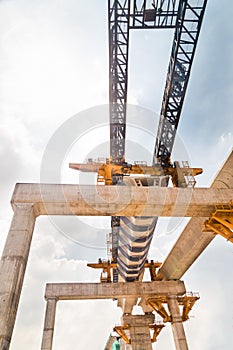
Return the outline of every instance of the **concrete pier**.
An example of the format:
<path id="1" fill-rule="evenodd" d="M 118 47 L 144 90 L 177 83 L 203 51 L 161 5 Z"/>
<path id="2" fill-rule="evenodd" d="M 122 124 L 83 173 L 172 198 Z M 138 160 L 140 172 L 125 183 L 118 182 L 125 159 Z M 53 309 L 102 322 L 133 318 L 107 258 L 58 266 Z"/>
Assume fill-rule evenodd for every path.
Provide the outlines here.
<path id="1" fill-rule="evenodd" d="M 179 306 L 176 295 L 170 295 L 167 300 L 168 302 L 168 306 L 171 316 L 172 319 L 171 324 L 176 350 L 188 350 L 188 346 L 184 330 L 182 319 L 180 312 Z"/>
<path id="2" fill-rule="evenodd" d="M 43 336 L 42 341 L 41 350 L 52 350 L 53 337 L 55 321 L 56 309 L 57 299 L 55 298 L 48 298 L 47 301 L 45 318 L 44 323 Z"/>
<path id="3" fill-rule="evenodd" d="M 31 240 L 35 222 L 35 217 L 32 204 L 19 204 L 15 206 L 15 210 L 10 229 L 0 263 L 0 349 L 6 350 L 9 348 L 17 311 L 20 296 L 27 262 L 30 248 Z"/>
<path id="4" fill-rule="evenodd" d="M 131 343 L 131 349 L 134 350 L 152 350 L 152 346 L 150 333 L 149 324 L 153 324 L 154 322 L 154 315 L 152 314 L 149 314 L 145 315 L 123 315 L 122 318 L 122 324 L 126 324 L 130 327 L 129 328 Z"/>

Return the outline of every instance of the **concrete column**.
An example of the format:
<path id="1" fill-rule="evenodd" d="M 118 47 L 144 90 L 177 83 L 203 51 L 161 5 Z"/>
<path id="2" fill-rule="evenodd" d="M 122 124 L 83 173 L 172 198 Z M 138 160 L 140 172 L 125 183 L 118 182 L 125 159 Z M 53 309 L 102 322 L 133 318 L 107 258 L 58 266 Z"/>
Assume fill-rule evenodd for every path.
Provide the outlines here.
<path id="1" fill-rule="evenodd" d="M 152 314 L 147 314 L 145 315 L 123 315 L 122 318 L 123 323 L 129 325 L 129 329 L 131 342 L 131 349 L 134 350 L 152 350 L 152 346 L 150 333 L 149 324 L 153 324 L 154 322 L 154 315 Z"/>
<path id="2" fill-rule="evenodd" d="M 0 349 L 5 350 L 9 349 L 12 334 L 14 326 L 20 296 L 27 262 L 30 248 L 31 240 L 35 222 L 35 216 L 32 204 L 18 204 L 15 208 L 15 210 L 11 225 L 6 242 L 0 263 Z"/>
<path id="3" fill-rule="evenodd" d="M 167 302 L 168 300 L 168 307 L 171 314 L 172 320 L 171 324 L 176 350 L 188 350 L 188 346 L 185 333 L 184 330 L 182 319 L 180 312 L 179 305 L 177 299 L 178 298 L 174 295 L 168 297 Z"/>
<path id="4" fill-rule="evenodd" d="M 52 350 L 52 346 L 54 329 L 55 321 L 56 307 L 57 299 L 55 298 L 48 298 L 47 301 L 46 311 L 44 325 L 43 336 L 42 341 L 41 350 Z"/>

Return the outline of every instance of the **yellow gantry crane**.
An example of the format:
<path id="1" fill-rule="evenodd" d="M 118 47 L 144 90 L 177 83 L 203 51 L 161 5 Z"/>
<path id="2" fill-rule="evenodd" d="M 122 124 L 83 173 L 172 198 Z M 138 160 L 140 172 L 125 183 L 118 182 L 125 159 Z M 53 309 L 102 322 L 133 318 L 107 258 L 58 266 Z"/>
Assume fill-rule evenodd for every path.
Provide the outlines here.
<path id="1" fill-rule="evenodd" d="M 188 187 L 188 184 L 193 187 L 195 183 L 194 176 L 198 175 L 202 173 L 202 168 L 190 168 L 187 162 L 183 162 L 182 167 L 178 162 L 174 162 L 174 166 L 165 166 L 158 164 L 151 166 L 148 165 L 144 162 L 135 162 L 134 164 L 130 164 L 124 161 L 122 164 L 116 164 L 107 158 L 106 163 L 91 161 L 85 164 L 75 163 L 70 163 L 69 167 L 73 169 L 85 172 L 95 172 L 98 174 L 97 181 L 98 183 L 102 183 L 106 185 L 114 185 L 114 177 L 123 176 L 135 175 L 156 176 L 170 176 L 174 187 Z"/>
<path id="2" fill-rule="evenodd" d="M 202 168 L 191 168 L 187 162 L 171 162 L 171 155 L 189 79 L 207 0 L 194 1 L 190 0 L 158 0 L 154 1 L 144 0 L 108 0 L 109 50 L 109 104 L 110 126 L 110 156 L 105 162 L 101 161 L 88 160 L 86 164 L 70 163 L 69 167 L 76 170 L 97 173 L 97 183 L 105 185 L 117 185 L 126 184 L 125 177 L 133 177 L 135 186 L 168 186 L 168 180 L 171 179 L 173 186 L 185 188 L 194 187 L 196 182 L 194 177 L 202 173 Z M 128 67 L 129 39 L 129 32 L 135 29 L 174 29 L 174 36 L 162 103 L 158 128 L 151 166 L 142 161 L 131 164 L 125 161 L 126 115 L 127 109 Z M 156 280 L 157 269 L 161 263 L 148 262 L 146 258 L 158 217 L 113 217 L 111 222 L 112 232 L 112 259 L 105 261 L 99 260 L 97 264 L 87 264 L 91 267 L 102 269 L 100 281 L 105 283 L 116 282 L 120 279 L 126 282 L 137 281 L 142 279 L 144 268 L 149 268 L 152 281 Z M 172 319 L 164 307 L 166 300 L 150 300 L 150 306 L 168 322 Z M 188 314 L 198 296 L 186 296 L 178 302 L 183 306 L 182 320 L 188 320 Z M 114 328 L 129 345 L 130 340 L 126 333 L 127 325 Z M 157 341 L 157 336 L 163 327 L 154 325 L 154 331 L 153 341 Z"/>

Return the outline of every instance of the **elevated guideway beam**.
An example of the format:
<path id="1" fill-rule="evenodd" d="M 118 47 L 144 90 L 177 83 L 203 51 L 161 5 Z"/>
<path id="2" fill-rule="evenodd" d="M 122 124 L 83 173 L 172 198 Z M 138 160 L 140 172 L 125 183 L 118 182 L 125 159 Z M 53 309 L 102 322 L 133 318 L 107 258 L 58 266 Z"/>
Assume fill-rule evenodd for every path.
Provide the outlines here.
<path id="1" fill-rule="evenodd" d="M 215 234 L 211 232 L 202 232 L 201 227 L 208 218 L 198 218 L 196 217 L 191 219 L 170 252 L 159 271 L 158 275 L 158 279 L 164 279 L 168 280 L 175 279 L 180 279 L 188 269 L 214 238 Z M 233 189 L 233 149 L 228 158 L 222 168 L 217 175 L 211 186 L 211 189 Z M 232 195 L 228 197 L 228 202 L 232 199 Z"/>

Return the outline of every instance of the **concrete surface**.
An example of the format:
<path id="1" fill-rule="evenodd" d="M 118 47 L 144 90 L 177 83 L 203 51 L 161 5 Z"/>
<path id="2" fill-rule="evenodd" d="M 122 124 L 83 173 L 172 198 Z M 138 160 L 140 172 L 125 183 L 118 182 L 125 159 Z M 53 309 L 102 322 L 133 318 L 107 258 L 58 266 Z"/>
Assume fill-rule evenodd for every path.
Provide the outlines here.
<path id="1" fill-rule="evenodd" d="M 55 298 L 51 298 L 47 299 L 46 311 L 45 316 L 43 334 L 42 341 L 41 350 L 52 350 L 53 337 L 54 331 L 55 322 L 56 310 L 57 299 Z"/>
<path id="2" fill-rule="evenodd" d="M 0 349 L 6 350 L 9 348 L 19 301 L 20 296 L 27 262 L 30 248 L 31 242 L 35 221 L 35 216 L 32 204 L 22 204 L 16 206 L 10 229 L 8 235 L 5 246 L 0 263 Z"/>
<path id="3" fill-rule="evenodd" d="M 166 296 L 170 294 L 183 295 L 185 292 L 185 287 L 183 281 L 155 281 L 153 282 L 134 282 L 128 283 L 126 282 L 112 283 L 48 283 L 46 286 L 45 297 L 46 299 L 55 297 L 59 300 L 75 300 L 98 299 L 109 299 L 128 298 L 146 296 L 150 297 L 156 295 L 162 295 Z"/>
<path id="4" fill-rule="evenodd" d="M 17 204 L 34 204 L 35 215 L 74 215 L 97 216 L 149 216 L 204 217 L 208 216 L 213 212 L 215 203 L 228 203 L 230 198 L 233 198 L 233 189 L 205 188 L 186 189 L 180 188 L 169 188 L 117 186 L 93 186 L 50 184 L 16 184 L 11 203 L 14 209 Z"/>

